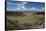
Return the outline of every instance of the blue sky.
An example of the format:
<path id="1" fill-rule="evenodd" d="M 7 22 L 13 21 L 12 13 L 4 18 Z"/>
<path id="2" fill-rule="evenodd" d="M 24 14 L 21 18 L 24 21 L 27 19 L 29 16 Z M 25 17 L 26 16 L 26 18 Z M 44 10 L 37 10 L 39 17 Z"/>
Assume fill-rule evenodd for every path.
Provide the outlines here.
<path id="1" fill-rule="evenodd" d="M 45 9 L 45 3 L 35 2 L 27 2 L 15 1 L 7 1 L 7 10 L 10 11 L 22 10 L 20 11 L 25 10 L 33 10 L 36 11 L 34 10 L 39 11 L 44 11 Z"/>

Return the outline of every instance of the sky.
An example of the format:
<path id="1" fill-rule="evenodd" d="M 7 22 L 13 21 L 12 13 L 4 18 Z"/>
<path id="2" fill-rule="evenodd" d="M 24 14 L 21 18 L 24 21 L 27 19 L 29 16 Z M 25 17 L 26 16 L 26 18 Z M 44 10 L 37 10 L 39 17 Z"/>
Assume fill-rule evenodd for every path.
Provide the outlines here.
<path id="1" fill-rule="evenodd" d="M 7 1 L 7 11 L 17 11 L 15 10 L 22 11 L 28 11 L 26 10 L 30 11 L 32 10 L 35 11 L 44 11 L 45 9 L 45 3 L 40 2 L 42 3 L 38 2 L 30 2 L 18 1 Z"/>

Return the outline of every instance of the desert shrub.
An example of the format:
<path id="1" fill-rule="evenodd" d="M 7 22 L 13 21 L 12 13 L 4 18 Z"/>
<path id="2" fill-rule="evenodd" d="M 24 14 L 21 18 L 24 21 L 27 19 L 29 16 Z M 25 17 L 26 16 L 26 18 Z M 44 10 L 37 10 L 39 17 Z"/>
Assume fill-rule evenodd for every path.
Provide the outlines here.
<path id="1" fill-rule="evenodd" d="M 24 16 L 26 15 L 22 12 L 14 11 L 16 12 L 8 11 L 7 10 L 6 15 L 11 16 Z"/>
<path id="2" fill-rule="evenodd" d="M 41 15 L 45 15 L 45 12 L 36 12 L 33 14 Z"/>
<path id="3" fill-rule="evenodd" d="M 19 25 L 18 28 L 18 30 L 24 30 L 26 28 L 22 25 Z"/>
<path id="4" fill-rule="evenodd" d="M 25 29 L 24 25 L 23 24 L 19 24 L 20 22 L 16 20 L 15 22 L 14 20 L 15 24 L 14 27 L 16 27 L 16 30 L 21 30 Z"/>
<path id="5" fill-rule="evenodd" d="M 11 20 L 7 19 L 6 23 L 7 21 L 6 26 L 6 30 L 13 30 L 14 28 L 13 24 L 14 26 L 14 24 Z"/>
<path id="6" fill-rule="evenodd" d="M 19 22 L 20 21 L 16 20 L 12 22 L 11 20 L 8 20 L 7 29 L 8 30 L 22 30 L 26 28 L 22 25 L 24 24 L 19 24 Z"/>
<path id="7" fill-rule="evenodd" d="M 7 19 L 6 27 L 7 29 L 5 30 L 16 30 L 17 29 L 19 25 L 18 24 L 18 20 L 12 21 Z"/>
<path id="8" fill-rule="evenodd" d="M 32 29 L 30 28 L 34 26 L 33 25 L 28 23 L 24 23 L 25 30 L 26 29 Z"/>

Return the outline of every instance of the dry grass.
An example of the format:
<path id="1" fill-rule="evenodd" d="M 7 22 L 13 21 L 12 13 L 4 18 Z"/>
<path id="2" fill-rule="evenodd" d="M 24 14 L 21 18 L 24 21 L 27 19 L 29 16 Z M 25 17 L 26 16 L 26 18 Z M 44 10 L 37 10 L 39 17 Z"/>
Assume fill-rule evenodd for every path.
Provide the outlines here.
<path id="1" fill-rule="evenodd" d="M 17 30 L 28 29 L 32 29 L 32 27 L 33 27 L 37 28 L 36 27 L 41 25 L 38 24 L 42 24 L 44 21 L 44 15 L 35 15 L 31 14 L 27 14 L 24 16 L 18 16 L 20 17 L 14 16 L 7 16 L 7 26 L 8 28 L 6 29 Z"/>

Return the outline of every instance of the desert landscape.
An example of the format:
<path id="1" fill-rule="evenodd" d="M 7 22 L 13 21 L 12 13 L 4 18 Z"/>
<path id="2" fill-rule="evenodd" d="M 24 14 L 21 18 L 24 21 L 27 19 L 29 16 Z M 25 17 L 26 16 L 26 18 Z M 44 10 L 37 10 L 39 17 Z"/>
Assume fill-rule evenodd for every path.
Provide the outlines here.
<path id="1" fill-rule="evenodd" d="M 19 30 L 32 29 L 41 29 L 45 27 L 45 22 L 44 19 L 45 21 L 44 17 L 45 19 L 44 15 L 45 17 L 44 12 L 40 12 L 32 13 L 28 13 L 16 12 L 7 12 L 6 15 L 6 22 L 7 30 Z"/>
<path id="2" fill-rule="evenodd" d="M 45 3 L 41 2 L 36 2 L 24 1 L 9 1 L 7 0 L 6 2 L 7 6 L 6 4 L 6 8 L 5 12 L 6 10 L 5 14 L 6 18 L 5 17 L 6 21 L 5 19 L 6 23 L 6 29 L 5 27 L 6 31 L 11 30 L 26 30 L 31 29 L 29 30 L 34 29 L 44 29 L 45 27 Z"/>

